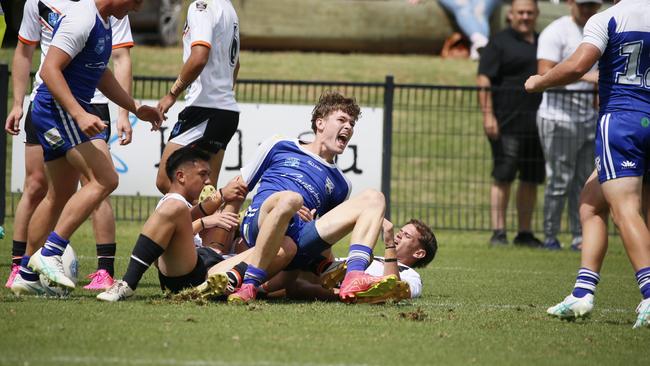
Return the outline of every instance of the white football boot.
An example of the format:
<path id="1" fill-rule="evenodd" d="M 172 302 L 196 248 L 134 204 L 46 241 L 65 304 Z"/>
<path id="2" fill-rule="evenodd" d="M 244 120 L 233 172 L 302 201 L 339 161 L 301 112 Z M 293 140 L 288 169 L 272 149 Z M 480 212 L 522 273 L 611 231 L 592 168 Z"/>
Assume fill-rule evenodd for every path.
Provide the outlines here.
<path id="1" fill-rule="evenodd" d="M 99 300 L 109 302 L 114 302 L 126 300 L 134 295 L 134 290 L 132 290 L 126 282 L 122 280 L 118 280 L 114 282 L 112 286 L 105 291 L 97 295 L 96 298 Z"/>
<path id="2" fill-rule="evenodd" d="M 574 320 L 578 318 L 585 318 L 589 317 L 594 305 L 594 294 L 587 294 L 581 298 L 574 297 L 572 294 L 568 296 L 560 303 L 547 309 L 547 313 L 552 316 L 565 320 Z"/>
<path id="3" fill-rule="evenodd" d="M 76 284 L 66 276 L 64 271 L 62 258 L 60 255 L 50 256 L 46 256 L 42 255 L 42 248 L 41 248 L 31 256 L 28 265 L 33 270 L 47 277 L 50 281 L 67 288 L 74 289 Z"/>

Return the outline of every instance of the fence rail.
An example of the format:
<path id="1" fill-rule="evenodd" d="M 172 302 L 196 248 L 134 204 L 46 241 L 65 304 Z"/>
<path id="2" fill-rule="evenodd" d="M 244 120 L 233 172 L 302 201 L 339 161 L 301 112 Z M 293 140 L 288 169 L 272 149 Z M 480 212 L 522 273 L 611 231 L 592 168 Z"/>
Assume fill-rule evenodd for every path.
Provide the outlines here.
<path id="1" fill-rule="evenodd" d="M 397 222 L 404 222 L 412 217 L 421 218 L 437 229 L 490 230 L 490 193 L 492 162 L 490 146 L 482 128 L 482 115 L 478 102 L 479 89 L 474 87 L 397 84 L 389 75 L 383 83 L 355 83 L 312 81 L 256 80 L 238 80 L 236 87 L 237 101 L 245 103 L 294 104 L 313 105 L 324 89 L 334 89 L 355 97 L 361 106 L 384 108 L 384 126 L 357 126 L 355 133 L 360 134 L 367 128 L 384 128 L 384 136 L 382 160 L 382 189 L 389 199 L 391 218 Z M 157 197 L 129 196 L 113 196 L 112 200 L 117 220 L 144 220 L 155 207 Z M 158 99 L 166 94 L 175 79 L 168 77 L 153 77 L 135 76 L 133 85 L 134 97 L 144 99 Z M 538 188 L 538 204 L 533 214 L 533 226 L 536 231 L 541 230 L 544 185 Z M 13 216 L 20 194 L 7 192 L 6 212 L 8 216 Z M 594 92 L 576 92 L 556 91 L 558 98 L 579 98 L 592 96 Z M 516 210 L 513 203 L 507 215 L 508 228 L 516 228 Z M 529 118 L 534 118 L 535 110 L 525 111 Z M 503 90 L 499 93 L 521 93 L 521 91 Z"/>

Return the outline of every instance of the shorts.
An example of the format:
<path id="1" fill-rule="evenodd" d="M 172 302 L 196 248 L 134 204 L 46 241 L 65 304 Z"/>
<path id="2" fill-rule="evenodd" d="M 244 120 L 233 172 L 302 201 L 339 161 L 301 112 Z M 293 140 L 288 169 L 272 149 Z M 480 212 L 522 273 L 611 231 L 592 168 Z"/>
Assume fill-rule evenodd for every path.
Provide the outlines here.
<path id="1" fill-rule="evenodd" d="M 110 117 L 108 104 L 80 104 L 87 112 L 97 116 L 107 123 L 106 129 L 94 136 L 89 137 L 84 134 L 76 123 L 66 111 L 51 97 L 45 97 L 34 100 L 30 105 L 25 121 L 26 143 L 31 144 L 40 144 L 43 148 L 45 161 L 54 160 L 64 156 L 67 151 L 84 142 L 97 139 L 102 139 L 108 143 L 110 136 Z"/>
<path id="2" fill-rule="evenodd" d="M 606 113 L 600 116 L 596 136 L 595 163 L 600 183 L 621 177 L 644 176 L 648 167 L 646 163 L 646 159 L 650 150 L 650 115 L 639 112 L 625 112 Z"/>
<path id="3" fill-rule="evenodd" d="M 324 247 L 330 247 L 330 245 L 321 238 L 316 229 L 315 225 L 316 221 L 305 222 L 296 214 L 291 219 L 285 235 L 291 238 L 297 246 L 297 252 L 292 261 L 284 270 L 298 269 L 303 270 L 310 268 L 315 260 L 321 260 L 321 253 Z M 260 208 L 251 205 L 247 210 L 242 221 L 241 230 L 241 235 L 245 240 L 249 247 L 254 247 L 259 233 L 259 228 L 258 224 Z"/>
<path id="4" fill-rule="evenodd" d="M 197 254 L 197 262 L 193 270 L 189 273 L 185 275 L 176 277 L 170 277 L 166 276 L 159 271 L 158 275 L 161 288 L 162 291 L 170 291 L 173 293 L 177 293 L 184 289 L 198 286 L 206 280 L 208 269 L 220 262 L 224 260 L 223 256 L 211 249 L 206 247 L 196 248 Z"/>
<path id="5" fill-rule="evenodd" d="M 513 182 L 519 171 L 519 180 L 525 182 L 539 184 L 543 183 L 545 178 L 545 164 L 543 152 L 539 137 L 534 131 L 526 134 L 517 135 L 503 134 L 496 140 L 489 140 L 492 149 L 493 163 L 492 177 L 498 182 Z"/>
<path id="6" fill-rule="evenodd" d="M 214 154 L 218 153 L 220 150 L 224 150 L 232 137 L 237 130 L 239 119 L 239 112 L 201 107 L 193 107 L 189 106 L 182 110 L 178 116 L 178 122 L 174 125 L 168 141 L 183 146 L 192 146 Z"/>

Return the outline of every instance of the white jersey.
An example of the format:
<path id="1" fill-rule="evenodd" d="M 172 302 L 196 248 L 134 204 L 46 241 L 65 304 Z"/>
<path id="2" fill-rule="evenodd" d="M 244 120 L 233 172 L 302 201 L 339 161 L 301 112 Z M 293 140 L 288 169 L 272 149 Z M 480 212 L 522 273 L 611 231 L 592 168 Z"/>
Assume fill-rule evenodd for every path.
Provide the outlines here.
<path id="1" fill-rule="evenodd" d="M 183 63 L 187 62 L 190 55 L 192 46 L 201 45 L 210 48 L 210 52 L 208 62 L 198 77 L 189 87 L 186 97 L 186 106 L 194 106 L 234 111 L 239 113 L 239 108 L 235 100 L 233 87 L 235 68 L 238 62 L 239 54 L 239 29 L 238 18 L 234 8 L 229 0 L 197 0 L 190 4 L 183 33 Z"/>
<path id="2" fill-rule="evenodd" d="M 36 75 L 30 98 L 33 101 L 38 88 L 43 82 L 40 76 L 40 70 L 49 48 L 52 41 L 53 33 L 54 28 L 60 18 L 65 15 L 68 8 L 78 2 L 67 0 L 27 0 L 24 7 L 24 12 L 19 31 L 18 36 L 19 41 L 28 45 L 34 45 L 40 42 L 41 54 L 41 58 L 39 68 Z M 112 49 L 127 47 L 132 47 L 134 44 L 130 28 L 129 20 L 127 16 L 120 20 L 111 16 L 110 21 L 112 29 Z M 101 104 L 108 103 L 108 99 L 97 90 L 91 102 Z"/>
<path id="3" fill-rule="evenodd" d="M 583 37 L 583 28 L 577 25 L 571 16 L 564 16 L 550 23 L 541 33 L 538 40 L 537 59 L 542 59 L 558 63 L 566 59 L 575 51 L 582 41 Z M 538 116 L 545 119 L 568 122 L 579 122 L 594 121 L 597 117 L 597 112 L 594 106 L 593 94 L 573 93 L 569 94 L 545 92 L 538 111 Z M 558 89 L 575 90 L 595 90 L 595 84 L 583 81 L 579 81 Z M 596 70 L 595 64 L 591 70 Z"/>
<path id="4" fill-rule="evenodd" d="M 161 198 L 157 204 L 156 209 L 158 209 L 163 203 L 164 202 L 170 199 L 174 199 L 183 202 L 190 209 L 193 207 L 191 203 L 186 200 L 183 196 L 177 193 L 168 193 Z M 203 246 L 203 243 L 201 238 L 199 234 L 198 233 L 194 235 L 194 245 L 198 248 Z"/>
<path id="5" fill-rule="evenodd" d="M 410 267 L 398 262 L 398 266 L 400 274 L 400 280 L 407 282 L 410 288 L 411 298 L 416 298 L 421 296 L 422 292 L 422 281 L 419 273 Z M 384 276 L 384 257 L 379 257 L 375 256 L 374 259 L 365 271 L 368 274 L 375 276 Z"/>

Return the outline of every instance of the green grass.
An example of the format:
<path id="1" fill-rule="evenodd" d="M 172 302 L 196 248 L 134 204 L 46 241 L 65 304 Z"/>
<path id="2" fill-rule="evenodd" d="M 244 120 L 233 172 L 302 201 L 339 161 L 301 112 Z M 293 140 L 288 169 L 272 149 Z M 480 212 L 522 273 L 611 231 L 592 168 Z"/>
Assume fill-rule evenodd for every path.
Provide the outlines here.
<path id="1" fill-rule="evenodd" d="M 554 252 L 510 247 L 488 249 L 486 233 L 437 232 L 441 244 L 438 256 L 430 266 L 423 270 L 424 294 L 422 298 L 398 304 L 380 305 L 346 305 L 338 303 L 275 301 L 261 301 L 245 307 L 235 307 L 215 302 L 202 307 L 193 303 L 175 304 L 161 297 L 154 268 L 148 271 L 134 299 L 123 303 L 107 304 L 96 302 L 93 293 L 78 288 L 68 299 L 16 298 L 4 289 L 0 291 L 0 320 L 3 330 L 0 340 L 0 364 L 60 364 L 268 365 L 459 365 L 476 364 L 643 365 L 650 333 L 647 329 L 631 330 L 639 297 L 633 274 L 619 240 L 612 240 L 597 297 L 597 307 L 590 320 L 569 323 L 547 318 L 545 308 L 562 299 L 571 290 L 580 255 L 571 251 Z M 81 260 L 81 275 L 94 270 L 95 262 L 90 225 L 85 224 L 71 240 Z M 131 247 L 142 224 L 135 222 L 119 222 L 117 272 L 123 275 Z M 10 251 L 10 240 L 0 241 L 0 253 Z M 6 279 L 8 265 L 0 265 L 0 278 Z M 338 249 L 339 254 L 346 252 L 342 244 Z"/>

